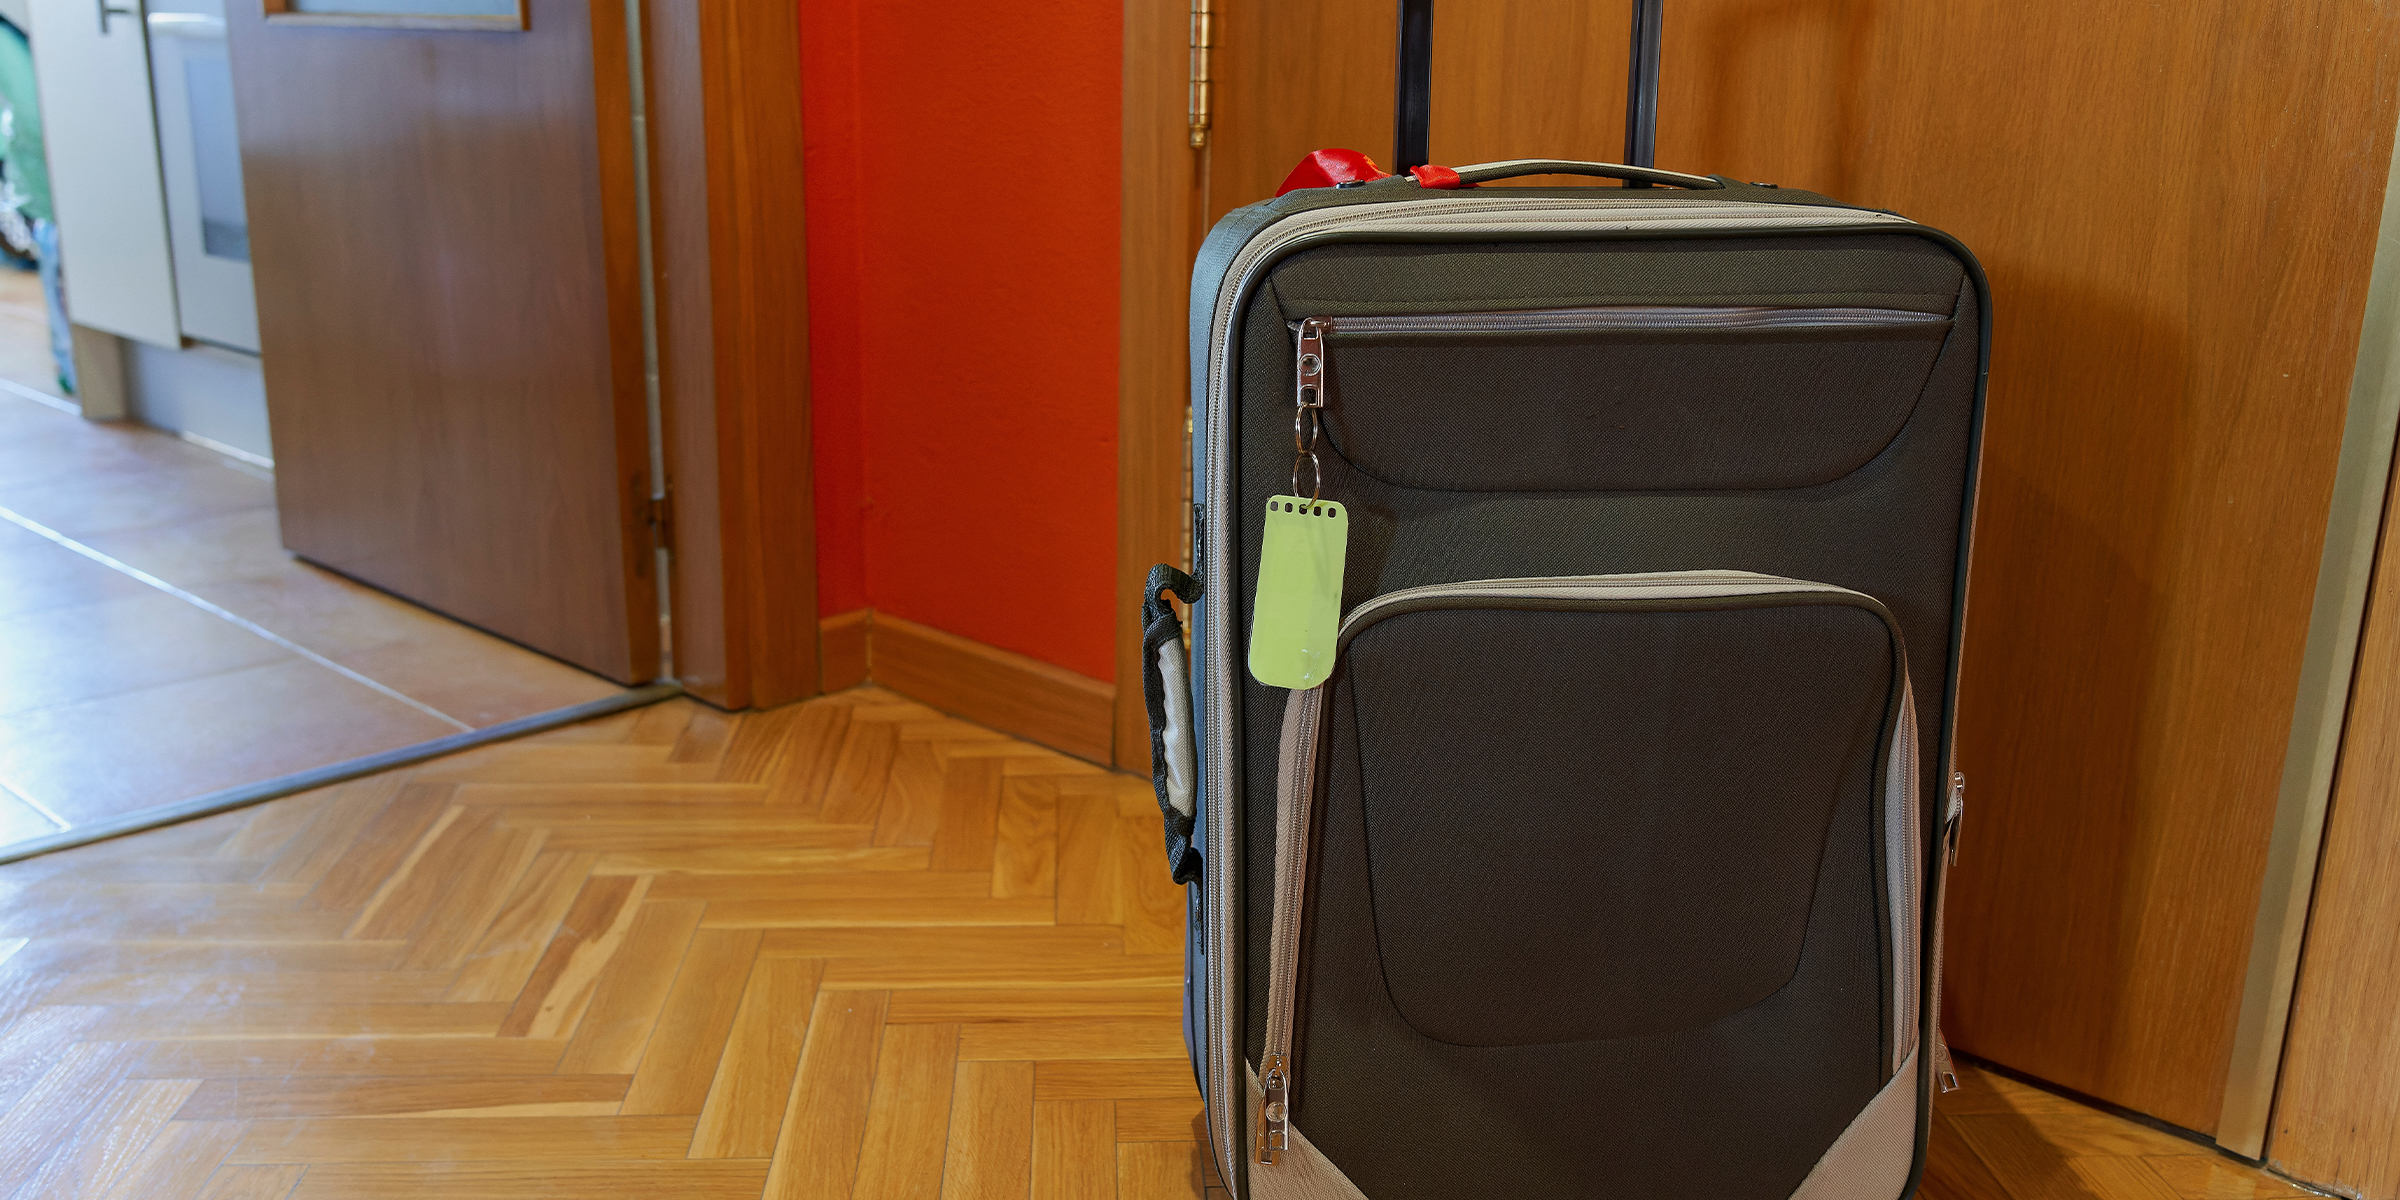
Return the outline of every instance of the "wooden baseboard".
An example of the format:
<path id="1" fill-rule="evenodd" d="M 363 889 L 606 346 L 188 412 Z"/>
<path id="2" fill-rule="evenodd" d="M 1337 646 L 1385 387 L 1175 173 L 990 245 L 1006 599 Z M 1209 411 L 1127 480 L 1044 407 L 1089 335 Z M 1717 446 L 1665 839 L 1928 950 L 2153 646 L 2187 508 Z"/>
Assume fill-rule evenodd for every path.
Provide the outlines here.
<path id="1" fill-rule="evenodd" d="M 1114 686 L 1041 661 L 869 609 L 860 609 L 821 621 L 825 690 L 831 692 L 869 681 L 972 721 L 1107 766 L 1111 761 Z"/>
<path id="2" fill-rule="evenodd" d="M 870 677 L 870 645 L 873 609 L 862 608 L 824 618 L 820 623 L 821 641 L 820 655 L 822 691 L 829 693 L 847 689 L 867 682 Z"/>

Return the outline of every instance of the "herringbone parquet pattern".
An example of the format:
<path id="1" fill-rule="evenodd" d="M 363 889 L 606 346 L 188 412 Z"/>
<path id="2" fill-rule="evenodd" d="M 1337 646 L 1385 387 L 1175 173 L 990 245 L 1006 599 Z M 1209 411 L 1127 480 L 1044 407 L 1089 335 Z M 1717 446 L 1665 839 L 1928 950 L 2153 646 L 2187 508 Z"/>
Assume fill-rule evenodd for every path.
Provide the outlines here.
<path id="1" fill-rule="evenodd" d="M 681 701 L 222 816 L 0 868 L 0 1196 L 12 1200 L 519 1200 L 524 1197 L 1194 1199 L 1211 1183 L 1179 1030 L 1181 894 L 1166 879 L 1148 786 L 869 689 L 737 718 Z M 2302 1194 L 2181 1140 L 1972 1070 L 1937 1115 L 1924 1195 L 1934 1200 L 2193 1200 Z"/>
<path id="2" fill-rule="evenodd" d="M 0 1197 L 678 1197 L 1196 1196 L 1203 1185 L 1194 1093 L 1179 1034 L 1181 892 L 1164 877 L 1155 806 L 1147 786 L 871 690 L 735 718 L 683 701 L 224 816 L 0 869 Z"/>

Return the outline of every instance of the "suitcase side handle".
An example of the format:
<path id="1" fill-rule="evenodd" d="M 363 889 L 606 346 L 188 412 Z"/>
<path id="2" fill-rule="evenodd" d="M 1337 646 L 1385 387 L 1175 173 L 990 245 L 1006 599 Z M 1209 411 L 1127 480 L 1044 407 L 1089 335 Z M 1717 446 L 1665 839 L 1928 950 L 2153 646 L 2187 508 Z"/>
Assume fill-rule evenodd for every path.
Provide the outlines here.
<path id="1" fill-rule="evenodd" d="M 1539 159 L 1517 159 L 1460 167 L 1455 170 L 1461 186 L 1521 176 L 1552 174 L 1593 176 L 1623 180 L 1630 184 L 1666 186 L 1695 190 L 1719 189 L 1727 185 L 1722 179 L 1665 170 L 1651 167 L 1569 160 Z"/>
<path id="2" fill-rule="evenodd" d="M 1182 621 L 1163 595 L 1169 592 L 1188 605 L 1199 600 L 1202 588 L 1196 579 L 1169 564 L 1158 564 L 1147 577 L 1141 613 L 1144 657 L 1142 686 L 1150 727 L 1154 790 L 1161 810 L 1166 852 L 1172 878 L 1179 884 L 1197 883 L 1201 875 L 1201 857 L 1192 840 L 1196 825 L 1196 729 L 1189 686 L 1189 668 Z"/>

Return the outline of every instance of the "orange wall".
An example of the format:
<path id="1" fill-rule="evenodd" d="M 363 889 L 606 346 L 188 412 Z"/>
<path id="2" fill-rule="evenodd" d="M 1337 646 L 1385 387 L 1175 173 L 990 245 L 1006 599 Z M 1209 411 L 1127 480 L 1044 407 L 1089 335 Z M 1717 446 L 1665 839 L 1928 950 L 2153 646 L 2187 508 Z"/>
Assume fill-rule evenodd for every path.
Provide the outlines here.
<path id="1" fill-rule="evenodd" d="M 1121 14 L 1117 0 L 1069 0 L 1032 9 L 912 0 L 801 0 L 811 338 L 821 612 L 831 615 L 867 606 L 1105 680 L 1113 674 Z"/>

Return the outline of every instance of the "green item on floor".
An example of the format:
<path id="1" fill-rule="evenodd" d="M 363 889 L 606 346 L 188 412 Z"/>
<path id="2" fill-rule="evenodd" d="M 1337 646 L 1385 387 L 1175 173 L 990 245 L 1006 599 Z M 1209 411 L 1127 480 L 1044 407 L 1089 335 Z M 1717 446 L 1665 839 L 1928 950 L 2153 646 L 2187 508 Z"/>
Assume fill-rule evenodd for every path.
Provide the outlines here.
<path id="1" fill-rule="evenodd" d="M 54 220 L 51 201 L 32 54 L 27 36 L 13 25 L 0 20 L 0 98 L 9 110 L 0 134 L 0 160 L 6 161 L 9 178 L 21 199 L 19 208 L 26 221 Z"/>

